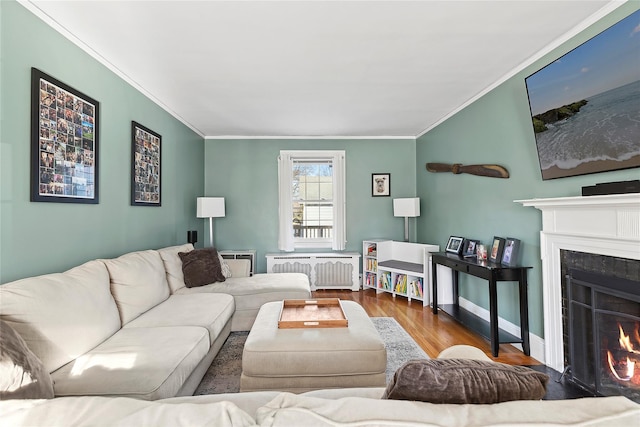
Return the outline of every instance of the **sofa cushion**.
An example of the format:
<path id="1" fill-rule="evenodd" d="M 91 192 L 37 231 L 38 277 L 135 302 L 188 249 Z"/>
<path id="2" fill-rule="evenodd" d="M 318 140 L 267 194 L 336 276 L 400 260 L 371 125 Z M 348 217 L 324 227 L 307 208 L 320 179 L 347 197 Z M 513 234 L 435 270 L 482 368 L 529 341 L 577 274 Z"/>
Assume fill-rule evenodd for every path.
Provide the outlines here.
<path id="1" fill-rule="evenodd" d="M 132 328 L 123 328 L 102 344 L 51 374 L 56 396 L 102 395 L 107 396 L 125 396 L 148 400 L 153 400 L 175 396 L 185 381 L 209 351 L 209 334 L 205 328 L 189 326 L 174 326 L 172 327 Z"/>
<path id="2" fill-rule="evenodd" d="M 33 277 L 5 284 L 0 287 L 0 318 L 8 323 L 25 341 L 28 347 L 42 362 L 47 372 L 51 372 L 90 350 L 115 333 L 121 326 L 116 304 L 110 292 L 108 272 L 104 264 L 98 261 L 91 261 L 65 272 Z"/>
<path id="3" fill-rule="evenodd" d="M 81 397 L 63 397 L 50 400 L 27 401 L 23 400 L 0 402 L 0 425 L 16 427 L 55 426 L 104 426 L 137 427 L 141 426 L 176 427 L 210 426 L 223 427 L 247 427 L 256 425 L 252 416 L 239 409 L 233 402 L 221 401 L 203 404 L 194 399 L 179 404 L 167 403 L 160 401 L 151 402 L 137 399 L 125 398 L 114 398 L 94 396 L 83 396 Z"/>
<path id="4" fill-rule="evenodd" d="M 218 251 L 218 257 L 221 267 L 221 272 L 225 279 L 232 277 L 232 271 L 230 267 L 220 253 Z"/>
<path id="5" fill-rule="evenodd" d="M 436 403 L 467 404 L 486 404 L 517 400 L 535 400 L 544 398 L 549 376 L 528 368 L 489 361 L 466 359 L 448 359 L 426 360 L 409 360 L 397 370 L 387 387 L 383 398 L 389 399 L 422 401 Z"/>
<path id="6" fill-rule="evenodd" d="M 0 400 L 13 399 L 49 399 L 54 397 L 53 387 L 49 372 L 45 370 L 41 361 L 30 351 L 22 338 L 5 322 L 0 320 Z"/>
<path id="7" fill-rule="evenodd" d="M 127 324 L 124 328 L 135 327 L 176 326 L 200 326 L 205 328 L 209 331 L 210 339 L 210 344 L 216 340 L 225 326 L 233 316 L 235 306 L 233 297 L 226 294 L 218 294 L 208 293 L 196 295 L 173 295 L 160 304 Z"/>
<path id="8" fill-rule="evenodd" d="M 123 325 L 134 319 L 169 297 L 169 289 L 163 262 L 158 251 L 148 250 L 146 251 L 132 252 L 113 259 L 102 260 L 108 269 L 111 283 L 111 290 L 119 310 L 121 319 Z"/>
<path id="9" fill-rule="evenodd" d="M 264 303 L 286 299 L 303 299 L 312 297 L 308 277 L 302 273 L 274 273 L 272 274 L 255 274 L 249 277 L 232 277 L 223 282 L 212 283 L 201 287 L 180 289 L 177 293 L 182 294 L 204 293 L 208 292 L 215 293 L 225 293 L 234 296 L 236 300 L 236 310 L 258 310 Z"/>
<path id="10" fill-rule="evenodd" d="M 232 277 L 223 282 L 219 282 L 195 288 L 181 288 L 175 293 L 180 294 L 202 293 L 207 292 L 231 294 L 234 298 L 236 310 L 233 317 L 232 331 L 249 331 L 261 306 L 267 302 L 280 301 L 284 299 L 304 299 L 312 297 L 308 277 L 302 273 L 275 273 L 273 274 L 255 274 L 249 277 Z"/>
<path id="11" fill-rule="evenodd" d="M 217 250 L 214 248 L 204 248 L 182 253 L 184 252 L 177 253 L 182 261 L 182 267 L 185 285 L 189 288 L 193 287 L 197 287 L 216 282 L 223 282 L 226 280 L 222 272 Z"/>
<path id="12" fill-rule="evenodd" d="M 229 268 L 231 272 L 229 278 L 233 277 L 234 278 L 240 278 L 249 277 L 251 274 L 251 261 L 248 259 L 224 259 Z"/>
<path id="13" fill-rule="evenodd" d="M 256 420 L 260 426 L 335 426 L 339 425 L 416 426 L 458 427 L 463 426 L 579 426 L 600 427 L 637 425 L 640 420 L 640 405 L 622 396 L 612 397 L 599 397 L 563 400 L 527 401 L 514 401 L 488 405 L 471 405 L 437 404 L 413 401 L 379 400 L 356 397 L 350 397 L 333 400 L 316 398 L 286 393 L 282 393 L 268 404 L 257 410 Z"/>
<path id="14" fill-rule="evenodd" d="M 184 277 L 182 269 L 182 261 L 177 253 L 182 252 L 188 252 L 195 249 L 191 243 L 181 245 L 168 247 L 157 250 L 163 261 L 170 290 L 173 295 L 177 290 L 186 286 L 184 282 Z"/>

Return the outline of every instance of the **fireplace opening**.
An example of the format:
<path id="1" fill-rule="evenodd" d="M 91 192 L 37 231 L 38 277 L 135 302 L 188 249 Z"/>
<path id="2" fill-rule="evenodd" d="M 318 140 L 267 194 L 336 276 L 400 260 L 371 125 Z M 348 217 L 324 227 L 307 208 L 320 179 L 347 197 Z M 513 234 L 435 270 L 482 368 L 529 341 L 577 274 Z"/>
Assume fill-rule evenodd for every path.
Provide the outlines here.
<path id="1" fill-rule="evenodd" d="M 622 395 L 640 403 L 640 281 L 617 277 L 610 275 L 570 268 L 566 277 L 565 286 L 567 324 L 566 344 L 568 351 L 567 363 L 570 380 L 595 394 L 605 396 Z"/>

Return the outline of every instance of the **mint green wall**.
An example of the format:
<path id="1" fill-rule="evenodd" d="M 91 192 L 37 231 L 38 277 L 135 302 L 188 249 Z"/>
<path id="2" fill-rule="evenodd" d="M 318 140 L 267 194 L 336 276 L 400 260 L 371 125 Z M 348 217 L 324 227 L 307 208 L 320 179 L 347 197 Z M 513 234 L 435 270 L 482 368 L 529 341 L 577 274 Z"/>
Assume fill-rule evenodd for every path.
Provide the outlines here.
<path id="1" fill-rule="evenodd" d="M 262 140 L 205 140 L 205 196 L 225 196 L 226 216 L 214 220 L 214 239 L 217 247 L 224 249 L 257 249 L 257 271 L 262 272 L 266 271 L 265 253 L 278 252 L 278 176 L 277 159 L 280 150 L 304 150 L 321 149 L 346 151 L 347 239 L 347 252 L 362 252 L 362 239 L 380 237 L 402 240 L 404 235 L 404 219 L 393 217 L 392 198 L 415 196 L 415 140 L 358 140 L 335 139 L 319 140 L 266 139 Z M 371 173 L 391 173 L 391 197 L 371 197 L 371 177 Z M 411 231 L 415 232 L 415 223 L 411 223 Z"/>
<path id="2" fill-rule="evenodd" d="M 450 234 L 478 239 L 487 244 L 491 243 L 494 236 L 519 238 L 523 244 L 522 263 L 534 267 L 529 274 L 529 303 L 531 332 L 543 338 L 542 288 L 539 232 L 541 228 L 541 214 L 538 210 L 512 202 L 521 199 L 572 196 L 580 196 L 582 186 L 603 182 L 639 179 L 640 171 L 636 169 L 542 181 L 539 169 L 524 79 L 529 75 L 595 35 L 639 8 L 638 2 L 629 2 L 576 37 L 504 83 L 418 139 L 416 161 L 418 195 L 426 206 L 418 220 L 418 240 L 445 245 Z M 428 162 L 475 164 L 500 164 L 506 167 L 511 175 L 508 180 L 447 173 L 428 173 L 424 165 Z M 516 285 L 502 284 L 498 288 L 500 316 L 516 324 L 519 320 Z M 488 308 L 487 282 L 461 276 L 461 295 L 484 308 Z"/>
<path id="3" fill-rule="evenodd" d="M 203 192 L 203 139 L 163 110 L 20 5 L 12 1 L 1 1 L 0 5 L 1 41 L 0 148 L 0 223 L 0 283 L 37 274 L 61 271 L 97 257 L 113 257 L 133 250 L 155 248 L 185 242 L 187 229 L 197 229 L 204 233 L 203 223 L 195 218 L 195 198 Z M 32 65 L 100 102 L 100 204 L 30 203 L 29 167 L 30 163 L 30 74 Z M 130 128 L 132 119 L 162 134 L 162 207 L 130 207 L 130 161 L 131 141 Z"/>

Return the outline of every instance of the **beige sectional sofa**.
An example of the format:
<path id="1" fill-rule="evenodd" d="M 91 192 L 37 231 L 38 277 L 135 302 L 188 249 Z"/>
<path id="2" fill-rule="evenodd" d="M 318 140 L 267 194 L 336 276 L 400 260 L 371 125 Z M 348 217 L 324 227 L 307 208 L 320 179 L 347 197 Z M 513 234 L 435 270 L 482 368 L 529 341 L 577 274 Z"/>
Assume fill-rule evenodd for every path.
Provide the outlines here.
<path id="1" fill-rule="evenodd" d="M 492 426 L 538 426 L 542 425 L 595 427 L 632 426 L 640 425 L 640 406 L 624 397 L 584 398 L 571 400 L 545 401 L 526 400 L 483 405 L 459 404 L 438 404 L 399 400 L 382 400 L 383 388 L 321 390 L 299 394 L 272 392 L 258 392 L 180 397 L 155 401 L 142 401 L 138 399 L 97 397 L 57 398 L 49 400 L 24 400 L 0 401 L 0 424 L 14 427 L 29 426 L 172 426 L 289 426 L 430 426 L 453 427 Z"/>
<path id="2" fill-rule="evenodd" d="M 23 279 L 0 286 L 0 317 L 22 337 L 31 351 L 40 359 L 53 380 L 55 396 L 122 396 L 151 400 L 192 394 L 231 330 L 249 330 L 263 302 L 294 298 L 310 298 L 310 287 L 306 275 L 294 273 L 248 275 L 249 268 L 246 260 L 228 260 L 233 275 L 225 281 L 194 288 L 185 288 L 179 252 L 193 251 L 193 246 L 188 244 L 156 250 L 132 252 L 113 259 L 93 260 L 64 272 Z"/>

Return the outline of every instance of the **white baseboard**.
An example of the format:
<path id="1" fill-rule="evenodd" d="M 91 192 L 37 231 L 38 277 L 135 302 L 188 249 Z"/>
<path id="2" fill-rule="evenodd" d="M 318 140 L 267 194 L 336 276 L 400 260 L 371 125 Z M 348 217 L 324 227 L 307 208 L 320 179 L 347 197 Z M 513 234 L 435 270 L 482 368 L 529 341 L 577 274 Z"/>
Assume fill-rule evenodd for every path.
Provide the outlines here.
<path id="1" fill-rule="evenodd" d="M 530 332 L 529 334 L 530 346 L 530 353 L 533 358 L 544 364 L 545 358 L 545 343 L 544 339 Z M 489 312 L 488 310 L 481 307 L 464 298 L 459 297 L 459 305 L 466 310 L 487 321 L 490 319 Z M 517 337 L 520 336 L 520 326 L 514 324 L 500 317 L 498 319 L 499 327 L 509 333 Z M 522 344 L 511 344 L 515 347 L 522 351 Z"/>

